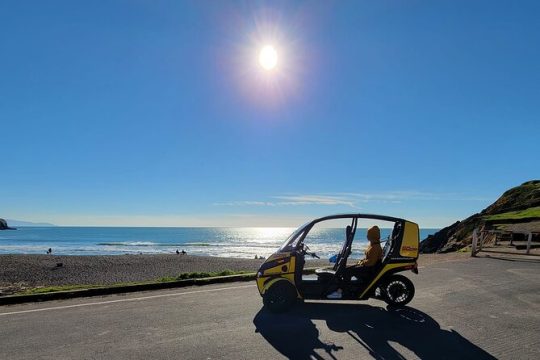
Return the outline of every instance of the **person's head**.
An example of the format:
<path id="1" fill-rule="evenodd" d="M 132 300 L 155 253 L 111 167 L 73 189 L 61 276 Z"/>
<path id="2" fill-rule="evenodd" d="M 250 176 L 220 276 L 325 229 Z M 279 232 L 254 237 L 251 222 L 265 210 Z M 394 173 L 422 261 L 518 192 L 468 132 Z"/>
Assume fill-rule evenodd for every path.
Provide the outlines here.
<path id="1" fill-rule="evenodd" d="M 367 231 L 367 238 L 369 242 L 373 244 L 381 242 L 380 241 L 380 230 L 378 226 L 371 226 Z"/>

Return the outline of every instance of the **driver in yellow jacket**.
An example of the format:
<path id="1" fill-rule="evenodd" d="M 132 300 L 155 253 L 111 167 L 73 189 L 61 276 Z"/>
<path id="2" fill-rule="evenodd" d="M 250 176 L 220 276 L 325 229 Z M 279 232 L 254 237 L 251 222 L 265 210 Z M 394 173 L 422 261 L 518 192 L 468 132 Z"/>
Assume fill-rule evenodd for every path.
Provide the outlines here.
<path id="1" fill-rule="evenodd" d="M 376 265 L 382 260 L 383 252 L 380 243 L 380 230 L 378 226 L 371 226 L 367 232 L 367 237 L 369 244 L 365 252 L 365 258 L 357 263 L 358 264 L 346 268 L 344 276 L 346 280 L 350 280 L 353 276 L 359 279 L 372 273 L 375 265 Z M 342 289 L 340 288 L 327 296 L 328 299 L 340 299 L 342 296 Z"/>
<path id="2" fill-rule="evenodd" d="M 350 267 L 351 270 L 359 266 L 370 267 L 376 265 L 378 261 L 382 260 L 383 253 L 382 249 L 380 245 L 380 230 L 378 226 L 373 226 L 368 229 L 367 233 L 367 237 L 369 244 L 365 252 L 365 258 L 357 263 L 357 265 Z"/>

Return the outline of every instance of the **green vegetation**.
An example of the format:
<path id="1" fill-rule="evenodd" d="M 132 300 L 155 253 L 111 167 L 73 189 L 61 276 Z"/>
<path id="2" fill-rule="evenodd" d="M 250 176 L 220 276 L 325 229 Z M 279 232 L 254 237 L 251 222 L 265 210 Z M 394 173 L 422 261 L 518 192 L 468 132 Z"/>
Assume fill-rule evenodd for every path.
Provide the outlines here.
<path id="1" fill-rule="evenodd" d="M 164 277 L 158 280 L 161 282 L 166 282 L 182 280 L 191 279 L 197 279 L 204 278 L 221 276 L 240 275 L 252 273 L 247 271 L 239 271 L 225 270 L 218 272 L 195 272 L 183 273 L 175 277 Z"/>
<path id="2" fill-rule="evenodd" d="M 41 287 L 26 289 L 22 291 L 16 293 L 16 295 L 26 295 L 41 294 L 53 292 L 64 291 L 68 291 L 86 289 L 103 287 L 103 285 L 60 285 L 62 286 L 57 286 Z M 113 286 L 121 286 L 116 284 Z"/>
<path id="3" fill-rule="evenodd" d="M 540 207 L 533 207 L 524 210 L 514 211 L 503 213 L 487 216 L 483 218 L 488 221 L 509 220 L 532 219 L 540 219 Z"/>
<path id="4" fill-rule="evenodd" d="M 13 295 L 28 295 L 49 293 L 53 292 L 68 291 L 81 290 L 102 288 L 106 288 L 127 286 L 142 285 L 155 283 L 157 281 L 148 281 L 144 282 L 129 282 L 110 284 L 106 285 L 86 284 L 64 285 L 43 287 L 29 288 L 22 291 L 17 292 Z M 159 279 L 157 282 L 161 282 Z"/>

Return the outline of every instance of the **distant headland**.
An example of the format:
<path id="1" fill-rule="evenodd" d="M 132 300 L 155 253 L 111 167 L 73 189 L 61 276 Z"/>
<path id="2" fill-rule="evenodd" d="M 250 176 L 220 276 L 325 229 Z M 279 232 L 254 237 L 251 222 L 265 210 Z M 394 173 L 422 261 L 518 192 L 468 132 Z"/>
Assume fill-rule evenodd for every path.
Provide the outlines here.
<path id="1" fill-rule="evenodd" d="M 9 226 L 8 227 L 7 221 L 4 219 L 0 218 L 0 230 L 15 230 L 17 229 Z"/>

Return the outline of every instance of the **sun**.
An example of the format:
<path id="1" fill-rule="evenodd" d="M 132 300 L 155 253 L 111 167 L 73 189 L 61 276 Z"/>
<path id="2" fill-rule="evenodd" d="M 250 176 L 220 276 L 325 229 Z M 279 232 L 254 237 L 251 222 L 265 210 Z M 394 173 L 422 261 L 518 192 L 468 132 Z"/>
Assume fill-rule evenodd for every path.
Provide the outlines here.
<path id="1" fill-rule="evenodd" d="M 264 69 L 269 71 L 270 70 L 274 69 L 276 67 L 278 58 L 277 53 L 274 47 L 269 45 L 267 45 L 262 48 L 259 54 L 259 63 L 263 68 Z"/>

